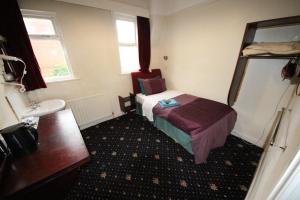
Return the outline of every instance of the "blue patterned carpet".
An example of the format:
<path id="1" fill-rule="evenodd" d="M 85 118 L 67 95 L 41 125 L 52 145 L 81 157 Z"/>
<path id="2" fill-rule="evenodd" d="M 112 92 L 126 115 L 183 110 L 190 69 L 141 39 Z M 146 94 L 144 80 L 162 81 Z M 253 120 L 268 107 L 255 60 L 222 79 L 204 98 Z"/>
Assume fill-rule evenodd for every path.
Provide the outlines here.
<path id="1" fill-rule="evenodd" d="M 144 200 L 148 199 L 155 200 L 188 200 L 201 199 L 205 200 L 216 199 L 244 199 L 252 179 L 260 157 L 262 150 L 255 146 L 244 143 L 243 141 L 233 136 L 229 136 L 224 147 L 213 150 L 210 154 L 207 163 L 198 165 L 194 164 L 193 156 L 186 151 L 179 145 L 163 133 L 155 128 L 152 124 L 140 116 L 133 114 L 128 114 L 119 118 L 108 121 L 82 131 L 83 136 L 91 156 L 91 161 L 81 168 L 79 180 L 73 187 L 67 196 L 65 200 L 102 199 L 123 199 L 132 200 L 139 199 Z"/>

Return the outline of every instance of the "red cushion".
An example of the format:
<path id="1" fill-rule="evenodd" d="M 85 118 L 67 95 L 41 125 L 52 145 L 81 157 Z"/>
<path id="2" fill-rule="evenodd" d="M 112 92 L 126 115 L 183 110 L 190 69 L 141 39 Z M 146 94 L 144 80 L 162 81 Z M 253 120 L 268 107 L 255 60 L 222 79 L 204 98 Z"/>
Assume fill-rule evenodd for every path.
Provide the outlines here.
<path id="1" fill-rule="evenodd" d="M 166 89 L 165 79 L 145 79 L 143 80 L 142 80 L 144 88 L 145 94 L 148 95 L 159 93 L 165 91 Z"/>

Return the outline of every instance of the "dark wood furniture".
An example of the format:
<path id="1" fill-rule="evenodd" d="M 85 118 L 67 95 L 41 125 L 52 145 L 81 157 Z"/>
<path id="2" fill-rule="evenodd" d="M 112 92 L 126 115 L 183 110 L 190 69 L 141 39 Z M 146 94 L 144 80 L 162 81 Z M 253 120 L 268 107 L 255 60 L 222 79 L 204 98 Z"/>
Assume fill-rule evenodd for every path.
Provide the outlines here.
<path id="1" fill-rule="evenodd" d="M 122 112 L 127 113 L 136 109 L 135 99 L 135 95 L 131 93 L 130 92 L 130 96 L 124 97 L 118 96 L 119 100 L 120 108 Z"/>
<path id="2" fill-rule="evenodd" d="M 255 36 L 257 30 L 263 28 L 280 27 L 285 26 L 296 25 L 300 24 L 300 16 L 295 16 L 291 17 L 281 18 L 275 19 L 262 21 L 249 23 L 246 26 L 243 39 L 240 50 L 233 78 L 231 84 L 227 99 L 228 105 L 232 106 L 235 102 L 238 96 L 246 69 L 248 59 L 289 59 L 299 57 L 299 55 L 275 55 L 257 56 L 259 55 L 251 56 L 244 56 L 243 57 L 242 52 L 244 48 L 252 43 L 253 43 Z"/>
<path id="3" fill-rule="evenodd" d="M 71 184 L 66 184 L 66 180 L 68 182 L 76 176 L 77 168 L 90 160 L 89 154 L 86 147 L 71 110 L 64 110 L 56 113 L 47 115 L 40 118 L 38 126 L 39 143 L 38 148 L 36 151 L 17 160 L 13 161 L 13 166 L 8 175 L 3 181 L 0 190 L 1 198 L 6 197 L 10 199 L 32 199 L 42 195 L 44 199 L 56 193 L 59 196 L 62 191 L 57 191 L 57 189 L 62 189 Z"/>

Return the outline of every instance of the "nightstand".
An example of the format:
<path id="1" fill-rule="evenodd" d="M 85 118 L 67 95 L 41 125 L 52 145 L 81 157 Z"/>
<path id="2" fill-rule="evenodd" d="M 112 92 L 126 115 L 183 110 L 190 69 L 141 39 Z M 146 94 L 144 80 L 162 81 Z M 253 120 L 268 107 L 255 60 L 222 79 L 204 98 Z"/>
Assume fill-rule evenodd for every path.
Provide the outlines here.
<path id="1" fill-rule="evenodd" d="M 120 108 L 122 112 L 127 113 L 132 111 L 136 109 L 135 99 L 135 95 L 131 93 L 130 92 L 130 96 L 124 97 L 118 96 L 119 100 Z"/>

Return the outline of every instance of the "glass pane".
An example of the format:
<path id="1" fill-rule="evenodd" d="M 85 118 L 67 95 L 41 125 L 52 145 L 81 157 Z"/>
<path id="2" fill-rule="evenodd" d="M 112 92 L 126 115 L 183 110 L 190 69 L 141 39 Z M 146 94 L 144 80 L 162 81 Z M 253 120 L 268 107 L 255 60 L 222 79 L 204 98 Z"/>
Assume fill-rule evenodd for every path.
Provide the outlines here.
<path id="1" fill-rule="evenodd" d="M 49 19 L 34 18 L 24 17 L 24 21 L 27 31 L 29 35 L 55 35 L 55 31 L 51 20 Z"/>
<path id="2" fill-rule="evenodd" d="M 128 73 L 136 71 L 138 71 L 139 67 L 139 64 L 138 51 L 137 47 L 127 47 L 122 46 L 120 47 L 119 48 L 120 56 L 121 68 L 121 72 L 124 73 Z"/>
<path id="3" fill-rule="evenodd" d="M 135 23 L 131 21 L 117 20 L 116 19 L 117 31 L 118 39 L 119 43 L 123 43 L 132 44 L 136 43 L 136 32 Z"/>
<path id="4" fill-rule="evenodd" d="M 48 80 L 52 78 L 65 77 L 70 75 L 70 72 L 65 58 L 63 49 L 61 44 L 59 40 L 51 39 L 47 40 L 43 39 L 31 39 L 31 44 L 32 44 L 35 55 L 41 68 L 42 74 L 45 79 Z"/>

